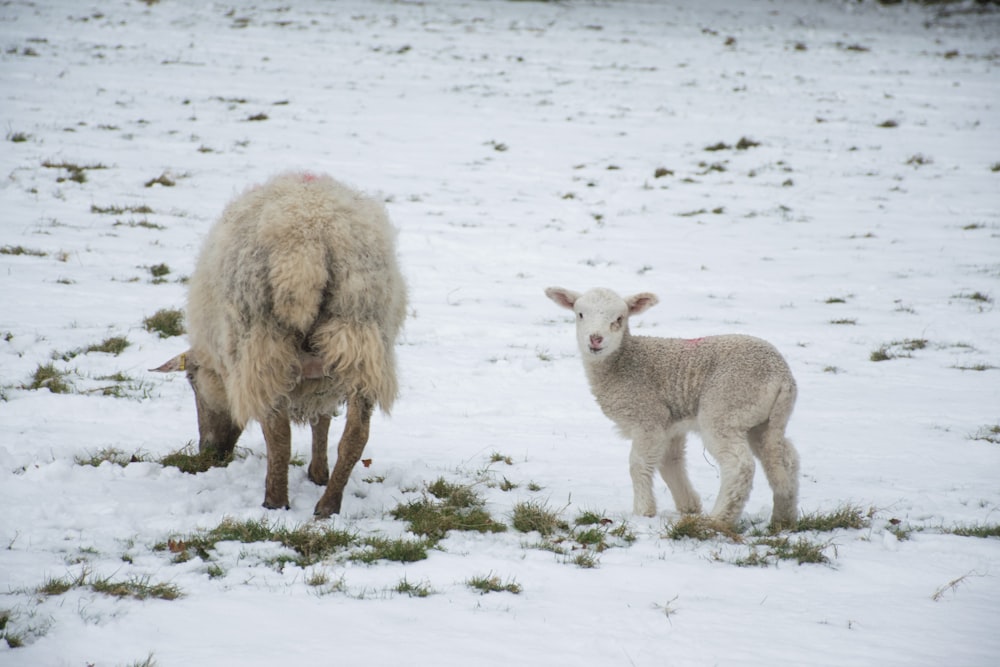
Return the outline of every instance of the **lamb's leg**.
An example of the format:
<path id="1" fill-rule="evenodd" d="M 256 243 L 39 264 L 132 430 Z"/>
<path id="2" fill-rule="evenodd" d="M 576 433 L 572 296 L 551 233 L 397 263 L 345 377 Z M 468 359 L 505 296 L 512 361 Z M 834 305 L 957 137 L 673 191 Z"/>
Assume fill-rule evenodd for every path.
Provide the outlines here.
<path id="1" fill-rule="evenodd" d="M 273 413 L 261 423 L 267 448 L 267 469 L 265 487 L 265 497 L 263 506 L 269 509 L 289 508 L 288 495 L 288 468 L 290 460 L 291 444 L 291 431 L 290 422 L 287 416 L 279 413 Z"/>
<path id="2" fill-rule="evenodd" d="M 349 400 L 344 431 L 338 446 L 338 457 L 325 492 L 315 507 L 314 516 L 324 518 L 340 512 L 344 488 L 355 465 L 361 457 L 369 435 L 369 425 L 374 405 L 366 399 L 355 396 Z"/>
<path id="3" fill-rule="evenodd" d="M 783 434 L 784 421 L 777 425 L 773 420 L 751 429 L 749 440 L 754 453 L 760 460 L 773 494 L 773 508 L 771 520 L 771 529 L 778 529 L 790 527 L 796 523 L 798 516 L 798 508 L 799 462 L 797 453 L 792 444 Z"/>
<path id="4" fill-rule="evenodd" d="M 702 511 L 700 499 L 692 486 L 686 470 L 685 433 L 670 437 L 666 450 L 657 465 L 661 476 L 666 483 L 672 495 L 677 512 L 697 514 Z"/>
<path id="5" fill-rule="evenodd" d="M 735 526 L 749 498 L 751 492 L 755 468 L 754 460 L 745 434 L 730 432 L 709 432 L 702 428 L 703 442 L 710 453 L 719 464 L 721 477 L 719 494 L 711 514 L 713 519 L 727 526 Z"/>
<path id="6" fill-rule="evenodd" d="M 328 452 L 328 436 L 331 420 L 329 416 L 323 414 L 312 426 L 312 457 L 308 471 L 308 479 L 318 485 L 325 486 L 329 480 Z"/>
<path id="7" fill-rule="evenodd" d="M 637 436 L 633 441 L 629 457 L 630 467 L 630 473 L 633 485 L 634 499 L 634 513 L 643 516 L 652 517 L 656 515 L 656 503 L 652 485 L 653 472 L 663 455 L 663 447 L 656 438 L 648 435 Z"/>

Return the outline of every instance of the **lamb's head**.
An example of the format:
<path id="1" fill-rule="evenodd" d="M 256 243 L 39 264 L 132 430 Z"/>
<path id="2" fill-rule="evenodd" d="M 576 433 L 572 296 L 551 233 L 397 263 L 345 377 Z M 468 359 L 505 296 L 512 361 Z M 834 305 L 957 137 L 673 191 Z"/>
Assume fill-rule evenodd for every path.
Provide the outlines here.
<path id="1" fill-rule="evenodd" d="M 151 370 L 155 372 L 185 372 L 188 380 L 195 394 L 199 431 L 199 452 L 212 451 L 220 459 L 227 457 L 233 450 L 237 440 L 242 431 L 242 426 L 234 422 L 230 412 L 228 399 L 223 381 L 217 373 L 199 363 L 197 356 L 191 349 L 169 360 L 159 367 Z"/>
<path id="2" fill-rule="evenodd" d="M 546 295 L 559 305 L 576 313 L 576 329 L 578 345 L 585 361 L 605 358 L 617 351 L 628 332 L 628 316 L 643 312 L 658 302 L 657 297 L 650 293 L 640 293 L 624 298 L 607 288 L 596 288 L 582 294 L 559 287 L 551 287 L 545 290 Z"/>

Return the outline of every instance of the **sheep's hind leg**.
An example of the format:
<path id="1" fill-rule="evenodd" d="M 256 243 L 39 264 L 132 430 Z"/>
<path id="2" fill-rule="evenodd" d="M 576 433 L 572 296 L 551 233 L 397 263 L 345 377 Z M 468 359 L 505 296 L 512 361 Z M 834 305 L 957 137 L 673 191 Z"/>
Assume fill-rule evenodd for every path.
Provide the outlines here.
<path id="1" fill-rule="evenodd" d="M 792 443 L 783 435 L 784 423 L 766 422 L 750 431 L 749 440 L 752 450 L 761 462 L 773 494 L 773 507 L 770 527 L 777 529 L 793 527 L 798 517 L 798 480 L 799 462 L 798 455 Z"/>
<path id="2" fill-rule="evenodd" d="M 652 481 L 653 472 L 660 460 L 662 455 L 660 446 L 655 438 L 648 435 L 644 435 L 634 438 L 630 453 L 630 473 L 633 485 L 634 503 L 633 513 L 643 516 L 652 517 L 656 515 L 656 504 Z"/>
<path id="3" fill-rule="evenodd" d="M 338 457 L 324 493 L 315 507 L 314 516 L 325 518 L 340 512 L 344 490 L 354 467 L 361 457 L 369 436 L 369 426 L 374 404 L 364 398 L 356 396 L 349 399 L 345 427 L 338 446 Z"/>
<path id="4" fill-rule="evenodd" d="M 289 508 L 288 495 L 288 469 L 290 461 L 291 443 L 291 431 L 290 422 L 287 416 L 279 413 L 273 413 L 261 423 L 267 448 L 267 471 L 266 475 L 264 507 L 270 509 Z"/>
<path id="5" fill-rule="evenodd" d="M 700 499 L 692 486 L 686 470 L 685 434 L 681 434 L 670 437 L 666 450 L 658 464 L 660 474 L 671 492 L 677 511 L 682 513 L 697 514 L 702 511 Z"/>
<path id="6" fill-rule="evenodd" d="M 312 458 L 308 470 L 308 479 L 318 485 L 325 486 L 329 480 L 328 452 L 328 436 L 331 420 L 329 416 L 323 414 L 312 426 Z"/>

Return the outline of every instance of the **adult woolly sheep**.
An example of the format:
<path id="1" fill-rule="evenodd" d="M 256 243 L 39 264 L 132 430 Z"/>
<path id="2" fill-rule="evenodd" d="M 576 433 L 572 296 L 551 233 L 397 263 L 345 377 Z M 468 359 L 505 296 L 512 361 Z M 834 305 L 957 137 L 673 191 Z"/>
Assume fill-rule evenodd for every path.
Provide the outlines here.
<path id="1" fill-rule="evenodd" d="M 720 491 L 710 517 L 727 526 L 735 525 L 749 498 L 755 469 L 752 453 L 761 461 L 773 493 L 772 527 L 792 526 L 797 519 L 798 455 L 784 433 L 796 399 L 796 383 L 785 360 L 770 343 L 747 335 L 723 335 L 687 340 L 630 335 L 628 317 L 645 311 L 659 301 L 654 294 L 641 293 L 624 299 L 609 289 L 599 288 L 583 294 L 552 286 L 545 294 L 560 306 L 576 312 L 577 340 L 592 393 L 603 411 L 632 442 L 630 465 L 636 515 L 656 516 L 656 505 L 652 484 L 653 469 L 658 469 L 681 513 L 701 513 L 701 503 L 685 470 L 685 439 L 687 432 L 699 432 L 706 448 L 718 462 L 721 473 Z"/>
<path id="2" fill-rule="evenodd" d="M 291 449 L 291 422 L 312 424 L 312 456 L 307 478 L 327 488 L 315 507 L 315 516 L 327 517 L 340 511 L 345 485 L 367 442 L 370 420 L 375 404 L 388 413 L 397 394 L 394 343 L 405 317 L 406 288 L 396 262 L 395 233 L 381 204 L 324 175 L 289 172 L 245 191 L 228 205 L 206 239 L 190 281 L 187 311 L 190 349 L 154 370 L 163 372 L 185 371 L 196 396 L 200 452 L 229 457 L 248 420 L 260 422 L 268 450 L 264 507 L 288 508 L 288 471 Z M 346 402 L 347 416 L 332 476 L 328 468 L 327 443 L 330 418 Z"/>

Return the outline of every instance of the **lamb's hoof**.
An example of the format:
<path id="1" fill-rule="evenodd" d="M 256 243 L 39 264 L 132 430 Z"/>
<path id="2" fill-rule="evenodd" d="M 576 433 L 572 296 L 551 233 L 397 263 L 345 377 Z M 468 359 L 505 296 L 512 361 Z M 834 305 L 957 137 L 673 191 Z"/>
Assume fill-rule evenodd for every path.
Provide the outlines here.
<path id="1" fill-rule="evenodd" d="M 314 510 L 314 516 L 317 518 L 328 518 L 334 514 L 339 514 L 342 502 L 342 493 L 338 494 L 324 494 L 317 504 Z"/>

